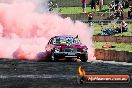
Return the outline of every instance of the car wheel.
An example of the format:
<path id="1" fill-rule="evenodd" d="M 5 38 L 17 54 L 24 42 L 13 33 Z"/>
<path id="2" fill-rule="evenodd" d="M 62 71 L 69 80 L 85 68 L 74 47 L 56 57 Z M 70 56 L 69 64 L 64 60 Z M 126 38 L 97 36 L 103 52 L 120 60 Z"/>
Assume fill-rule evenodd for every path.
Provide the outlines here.
<path id="1" fill-rule="evenodd" d="M 57 61 L 55 58 L 54 53 L 51 53 L 49 56 L 50 61 L 54 61 L 52 62 Z"/>
<path id="2" fill-rule="evenodd" d="M 83 54 L 80 58 L 81 61 L 83 62 L 87 62 L 88 59 L 88 55 L 86 53 L 84 56 Z"/>
<path id="3" fill-rule="evenodd" d="M 55 59 L 54 54 L 51 54 L 51 60 L 54 61 Z"/>

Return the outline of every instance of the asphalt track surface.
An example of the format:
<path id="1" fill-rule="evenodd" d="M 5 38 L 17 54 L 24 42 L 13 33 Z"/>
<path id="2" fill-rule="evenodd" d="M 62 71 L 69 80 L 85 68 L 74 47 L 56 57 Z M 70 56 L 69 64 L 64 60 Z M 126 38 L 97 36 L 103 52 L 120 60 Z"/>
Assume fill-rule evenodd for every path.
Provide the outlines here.
<path id="1" fill-rule="evenodd" d="M 78 68 L 81 64 L 85 69 L 87 74 L 127 74 L 132 75 L 132 65 L 110 64 L 112 63 L 94 62 L 80 63 L 72 62 L 44 62 L 26 61 L 3 60 L 5 61 L 1 60 L 0 63 L 0 88 L 132 88 L 132 80 L 130 83 L 124 84 L 78 84 L 77 82 L 77 78 Z"/>

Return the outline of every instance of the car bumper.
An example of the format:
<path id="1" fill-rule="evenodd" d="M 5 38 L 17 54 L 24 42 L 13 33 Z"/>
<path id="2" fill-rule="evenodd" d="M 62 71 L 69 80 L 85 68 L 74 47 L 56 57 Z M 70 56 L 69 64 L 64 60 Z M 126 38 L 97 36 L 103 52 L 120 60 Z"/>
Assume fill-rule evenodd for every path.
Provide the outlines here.
<path id="1" fill-rule="evenodd" d="M 77 53 L 71 52 L 55 52 L 54 55 L 55 57 L 62 58 L 78 58 L 83 55 L 86 55 L 88 53 L 86 52 L 75 52 Z"/>

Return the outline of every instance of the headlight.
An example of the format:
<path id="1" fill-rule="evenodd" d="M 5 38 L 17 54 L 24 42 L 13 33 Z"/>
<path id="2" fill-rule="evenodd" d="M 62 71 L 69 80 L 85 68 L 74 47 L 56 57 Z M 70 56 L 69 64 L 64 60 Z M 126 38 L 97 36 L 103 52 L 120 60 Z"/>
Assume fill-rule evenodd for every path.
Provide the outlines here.
<path id="1" fill-rule="evenodd" d="M 86 51 L 89 49 L 85 48 L 83 50 L 84 52 L 88 52 Z"/>
<path id="2" fill-rule="evenodd" d="M 54 52 L 55 51 L 56 52 L 60 52 L 60 48 L 55 48 Z"/>

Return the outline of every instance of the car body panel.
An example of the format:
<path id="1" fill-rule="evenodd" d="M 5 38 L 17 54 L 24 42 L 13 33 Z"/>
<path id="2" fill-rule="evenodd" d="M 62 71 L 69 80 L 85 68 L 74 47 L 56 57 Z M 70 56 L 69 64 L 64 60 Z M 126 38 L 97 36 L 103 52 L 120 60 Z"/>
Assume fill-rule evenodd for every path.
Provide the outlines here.
<path id="1" fill-rule="evenodd" d="M 47 57 L 49 58 L 47 58 L 48 60 L 51 56 L 52 59 L 56 59 L 58 60 L 64 58 L 70 59 L 73 58 L 80 58 L 83 54 L 83 56 L 86 55 L 86 56 L 88 55 L 87 50 L 88 50 L 87 46 L 82 44 L 79 39 L 78 36 L 76 37 L 69 35 L 64 35 L 62 36 L 55 36 L 50 39 L 45 48 Z"/>

